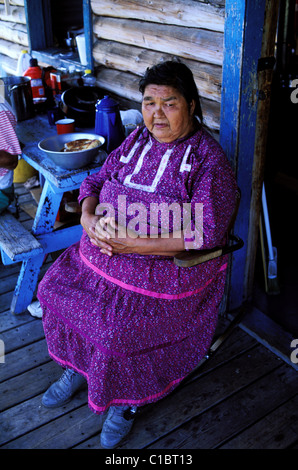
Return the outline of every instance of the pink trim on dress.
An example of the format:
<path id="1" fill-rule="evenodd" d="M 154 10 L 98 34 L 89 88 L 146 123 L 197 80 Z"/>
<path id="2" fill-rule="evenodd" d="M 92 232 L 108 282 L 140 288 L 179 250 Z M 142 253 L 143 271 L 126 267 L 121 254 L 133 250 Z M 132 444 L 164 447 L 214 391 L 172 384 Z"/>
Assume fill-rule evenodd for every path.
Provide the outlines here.
<path id="1" fill-rule="evenodd" d="M 137 287 L 130 284 L 127 284 L 109 275 L 95 266 L 84 256 L 80 249 L 79 253 L 82 260 L 87 266 L 100 275 L 109 281 L 123 288 L 140 294 L 162 299 L 172 300 L 176 300 L 191 296 L 196 294 L 200 292 L 206 288 L 214 279 L 214 278 L 209 279 L 205 284 L 205 285 L 194 290 L 185 292 L 178 294 L 174 294 L 160 293 Z M 227 262 L 219 268 L 218 272 L 224 271 L 227 267 Z"/>

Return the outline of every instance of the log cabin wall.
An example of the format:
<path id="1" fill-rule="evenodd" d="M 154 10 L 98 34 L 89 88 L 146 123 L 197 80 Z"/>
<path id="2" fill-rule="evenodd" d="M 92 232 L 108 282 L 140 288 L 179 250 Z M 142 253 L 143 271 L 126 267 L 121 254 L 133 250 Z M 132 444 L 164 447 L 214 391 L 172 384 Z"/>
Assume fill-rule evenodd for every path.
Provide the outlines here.
<path id="1" fill-rule="evenodd" d="M 178 58 L 190 67 L 193 72 L 201 98 L 205 122 L 209 128 L 217 133 L 220 123 L 221 80 L 223 57 L 223 43 L 225 0 L 212 0 L 207 2 L 195 0 L 178 0 L 174 2 L 167 0 L 91 0 L 91 5 L 93 16 L 93 59 L 99 86 L 123 98 L 140 104 L 141 96 L 138 90 L 138 84 L 140 77 L 147 68 L 161 61 Z"/>
<path id="2" fill-rule="evenodd" d="M 0 0 L 0 64 L 1 73 L 13 74 L 16 70 L 18 57 L 23 49 L 28 49 L 29 45 L 26 22 L 26 18 L 24 4 L 24 0 Z"/>

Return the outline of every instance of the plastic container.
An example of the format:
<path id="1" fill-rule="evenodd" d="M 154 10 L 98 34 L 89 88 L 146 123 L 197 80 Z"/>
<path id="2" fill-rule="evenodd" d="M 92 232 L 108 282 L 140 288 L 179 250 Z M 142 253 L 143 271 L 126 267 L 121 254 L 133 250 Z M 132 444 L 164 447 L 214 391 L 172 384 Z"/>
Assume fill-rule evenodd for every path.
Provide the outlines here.
<path id="1" fill-rule="evenodd" d="M 30 178 L 38 175 L 38 171 L 36 170 L 24 160 L 22 159 L 20 160 L 19 160 L 18 164 L 14 171 L 13 180 L 14 183 L 23 183 L 27 181 Z"/>
<path id="2" fill-rule="evenodd" d="M 86 69 L 84 74 L 82 78 L 83 78 L 83 82 L 84 86 L 96 86 L 96 77 L 94 77 L 91 70 L 90 69 Z"/>
<path id="3" fill-rule="evenodd" d="M 85 34 L 81 34 L 76 36 L 76 40 L 79 56 L 81 64 L 86 66 L 87 64 L 86 44 Z"/>
<path id="4" fill-rule="evenodd" d="M 23 76 L 24 72 L 30 67 L 30 63 L 31 57 L 27 50 L 22 50 L 20 56 L 19 56 L 17 65 L 16 74 L 18 76 Z"/>
<path id="5" fill-rule="evenodd" d="M 33 98 L 33 101 L 37 101 L 41 98 L 46 98 L 45 90 L 42 79 L 42 69 L 38 66 L 38 62 L 37 59 L 32 58 L 30 61 L 30 66 L 23 74 L 23 76 L 26 76 L 30 77 L 31 81 L 30 80 Z"/>

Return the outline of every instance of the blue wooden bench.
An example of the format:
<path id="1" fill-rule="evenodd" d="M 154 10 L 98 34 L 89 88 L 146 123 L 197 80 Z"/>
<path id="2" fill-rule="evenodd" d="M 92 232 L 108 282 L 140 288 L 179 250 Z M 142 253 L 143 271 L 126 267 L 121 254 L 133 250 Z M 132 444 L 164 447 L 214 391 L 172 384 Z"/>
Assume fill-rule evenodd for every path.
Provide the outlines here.
<path id="1" fill-rule="evenodd" d="M 46 254 L 59 250 L 67 248 L 71 243 L 79 240 L 82 233 L 82 229 L 81 225 L 77 225 L 67 228 L 63 228 L 53 232 L 41 234 L 33 234 L 24 228 L 24 226 L 14 217 L 10 214 L 0 215 L 0 248 L 2 261 L 5 266 L 20 262 L 22 263 L 18 280 L 13 295 L 10 309 L 12 313 L 23 313 L 32 300 L 35 289 L 37 284 L 38 276 Z"/>
<path id="2" fill-rule="evenodd" d="M 0 216 L 0 244 L 2 260 L 4 265 L 26 260 L 30 257 L 43 253 L 43 248 L 40 242 L 27 230 L 24 227 L 15 217 L 10 214 L 5 214 Z"/>

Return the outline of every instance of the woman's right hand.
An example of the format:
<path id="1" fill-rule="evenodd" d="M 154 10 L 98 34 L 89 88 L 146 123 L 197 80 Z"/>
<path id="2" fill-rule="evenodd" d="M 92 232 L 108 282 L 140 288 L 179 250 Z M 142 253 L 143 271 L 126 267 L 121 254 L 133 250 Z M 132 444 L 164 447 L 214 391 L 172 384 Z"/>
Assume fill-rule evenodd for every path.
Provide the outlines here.
<path id="1" fill-rule="evenodd" d="M 80 221 L 82 226 L 86 232 L 90 239 L 95 237 L 95 228 L 96 224 L 100 218 L 100 216 L 84 211 L 82 213 Z"/>
<path id="2" fill-rule="evenodd" d="M 102 216 L 102 215 L 96 213 L 96 208 L 98 204 L 98 199 L 93 197 L 88 197 L 83 200 L 82 207 L 82 213 L 80 221 L 82 226 L 86 232 L 89 237 L 92 244 L 100 248 L 102 252 L 106 253 L 110 253 L 111 249 L 110 245 L 105 241 L 98 237 L 95 231 L 95 227 L 97 223 Z"/>

